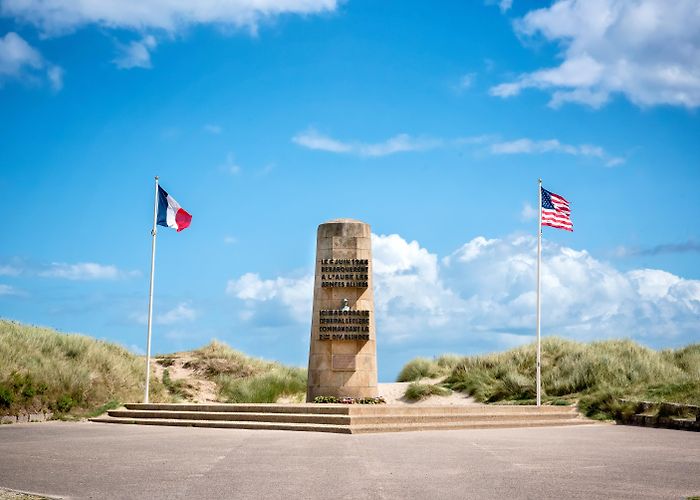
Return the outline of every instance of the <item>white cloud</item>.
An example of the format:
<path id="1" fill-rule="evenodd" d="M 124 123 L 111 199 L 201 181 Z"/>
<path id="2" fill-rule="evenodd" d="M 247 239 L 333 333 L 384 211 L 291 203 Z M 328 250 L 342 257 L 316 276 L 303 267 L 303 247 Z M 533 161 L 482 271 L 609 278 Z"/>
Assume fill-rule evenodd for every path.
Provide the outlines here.
<path id="1" fill-rule="evenodd" d="M 500 0 L 498 4 L 499 6 L 500 11 L 503 13 L 507 12 L 512 6 L 512 4 L 513 0 Z"/>
<path id="2" fill-rule="evenodd" d="M 538 210 L 534 207 L 528 202 L 525 202 L 522 209 L 520 213 L 520 217 L 522 221 L 529 221 L 535 219 L 538 215 Z"/>
<path id="3" fill-rule="evenodd" d="M 14 32 L 8 32 L 4 37 L 0 37 L 0 88 L 4 81 L 11 79 L 22 81 L 33 82 L 47 81 L 53 90 L 57 91 L 61 89 L 63 84 L 63 69 L 45 60 L 38 50 L 31 46 L 20 36 Z"/>
<path id="4" fill-rule="evenodd" d="M 558 153 L 566 154 L 576 156 L 593 157 L 603 160 L 607 166 L 615 166 L 624 163 L 625 159 L 618 157 L 610 156 L 602 147 L 588 144 L 576 145 L 565 144 L 556 139 L 542 140 L 534 140 L 527 138 L 523 138 L 515 140 L 502 142 L 495 142 L 490 145 L 490 152 L 494 154 L 529 154 Z"/>
<path id="5" fill-rule="evenodd" d="M 150 35 L 146 35 L 141 40 L 133 41 L 128 44 L 118 44 L 119 56 L 113 60 L 114 64 L 121 69 L 141 68 L 148 69 L 152 68 L 150 54 L 157 47 L 157 42 L 154 36 Z"/>
<path id="6" fill-rule="evenodd" d="M 308 15 L 334 11 L 337 6 L 337 0 L 200 0 L 193 2 L 185 2 L 178 0 L 159 0 L 153 1 L 125 0 L 76 1 L 72 0 L 4 0 L 0 8 L 1 15 L 13 17 L 17 20 L 35 25 L 48 34 L 58 34 L 71 31 L 89 24 L 93 24 L 112 29 L 126 29 L 140 32 L 153 29 L 175 32 L 194 25 L 207 24 L 244 28 L 256 33 L 259 23 L 286 14 Z"/>
<path id="7" fill-rule="evenodd" d="M 399 134 L 381 143 L 346 142 L 321 134 L 312 128 L 293 136 L 292 141 L 297 144 L 308 149 L 344 154 L 351 154 L 368 157 L 379 157 L 401 152 L 410 152 L 423 151 L 439 148 L 458 148 L 468 146 L 488 146 L 487 152 L 495 155 L 510 154 L 531 154 L 560 153 L 574 156 L 593 157 L 603 161 L 606 166 L 616 166 L 625 162 L 625 158 L 610 155 L 602 147 L 590 144 L 572 145 L 563 143 L 556 139 L 538 140 L 523 138 L 508 141 L 504 141 L 493 135 L 481 135 L 449 139 L 439 138 L 414 138 L 405 134 Z"/>
<path id="8" fill-rule="evenodd" d="M 21 274 L 22 270 L 21 268 L 11 265 L 0 265 L 0 276 L 16 276 L 20 274 Z"/>
<path id="9" fill-rule="evenodd" d="M 9 285 L 4 284 L 0 284 L 0 296 L 17 296 L 24 295 L 24 292 L 21 291 L 16 288 Z"/>
<path id="10" fill-rule="evenodd" d="M 455 85 L 455 90 L 460 93 L 470 88 L 474 83 L 476 79 L 476 73 L 468 73 L 461 76 L 456 86 Z"/>
<path id="11" fill-rule="evenodd" d="M 503 14 L 510 10 L 512 6 L 513 0 L 486 0 L 486 5 L 497 5 L 501 13 Z"/>
<path id="12" fill-rule="evenodd" d="M 72 280 L 112 280 L 139 274 L 135 271 L 126 272 L 119 270 L 115 265 L 104 265 L 96 263 L 87 262 L 74 264 L 62 263 L 52 263 L 47 270 L 39 272 L 39 276 Z"/>
<path id="13" fill-rule="evenodd" d="M 156 316 L 155 323 L 165 325 L 170 325 L 187 321 L 193 321 L 198 315 L 196 311 L 186 302 L 181 302 L 172 309 Z"/>
<path id="14" fill-rule="evenodd" d="M 279 278 L 263 281 L 257 273 L 247 273 L 237 279 L 229 280 L 226 289 L 226 293 L 246 302 L 248 307 L 238 315 L 243 319 L 248 320 L 253 319 L 256 303 L 274 302 L 274 307 L 280 306 L 287 310 L 295 321 L 302 322 L 310 316 L 313 290 L 313 277 L 309 275 L 298 278 Z"/>
<path id="15" fill-rule="evenodd" d="M 550 106 L 558 107 L 567 102 L 581 103 L 597 108 L 603 105 L 615 94 L 621 94 L 639 106 L 669 105 L 693 108 L 700 106 L 700 37 L 697 30 L 700 25 L 700 2 L 696 0 L 679 0 L 671 2 L 664 0 L 557 0 L 551 6 L 532 11 L 515 23 L 516 32 L 523 37 L 539 36 L 561 47 L 562 62 L 557 66 L 523 74 L 514 81 L 500 84 L 490 89 L 493 95 L 504 97 L 516 95 L 526 88 L 538 88 L 551 92 Z"/>
<path id="16" fill-rule="evenodd" d="M 534 237 L 514 236 L 502 239 L 474 238 L 442 260 L 415 241 L 409 242 L 397 235 L 373 235 L 375 300 L 378 334 L 390 342 L 404 341 L 429 343 L 449 339 L 487 340 L 504 347 L 528 341 L 534 333 L 536 242 Z M 697 318 L 700 313 L 700 280 L 688 280 L 661 270 L 643 269 L 623 272 L 591 256 L 588 252 L 561 246 L 545 240 L 543 247 L 542 290 L 543 335 L 557 334 L 580 340 L 614 337 L 630 337 L 645 341 L 662 343 L 680 337 L 693 338 L 697 333 Z M 228 282 L 227 293 L 245 303 L 245 309 L 239 316 L 245 321 L 264 314 L 288 311 L 287 318 L 299 325 L 308 325 L 310 321 L 313 279 L 311 275 L 300 278 L 261 279 L 257 274 L 249 273 Z"/>
<path id="17" fill-rule="evenodd" d="M 60 66 L 49 64 L 47 71 L 47 77 L 51 86 L 54 91 L 60 91 L 63 87 L 63 80 L 65 72 Z"/>
<path id="18" fill-rule="evenodd" d="M 199 315 L 197 311 L 191 306 L 189 302 L 185 301 L 179 303 L 174 307 L 162 313 L 158 313 L 154 314 L 153 324 L 161 325 L 172 325 L 181 323 L 194 321 Z M 145 325 L 147 324 L 148 317 L 147 312 L 135 312 L 130 315 L 130 317 L 133 321 Z"/>
<path id="19" fill-rule="evenodd" d="M 127 347 L 128 351 L 129 350 L 133 353 L 140 356 L 144 356 L 147 352 L 141 346 L 134 344 L 132 344 Z"/>
<path id="20" fill-rule="evenodd" d="M 306 131 L 298 134 L 291 138 L 293 142 L 308 149 L 319 150 L 336 153 L 344 153 L 367 157 L 380 157 L 402 152 L 412 152 L 433 149 L 442 145 L 442 140 L 427 138 L 418 138 L 405 134 L 398 134 L 380 143 L 346 142 L 329 137 L 320 133 L 311 127 Z"/>
<path id="21" fill-rule="evenodd" d="M 220 125 L 214 124 L 205 124 L 203 128 L 205 132 L 209 133 L 213 135 L 218 135 L 222 133 L 223 129 Z"/>
<path id="22" fill-rule="evenodd" d="M 232 175 L 237 175 L 241 173 L 242 169 L 235 159 L 235 156 L 232 152 L 227 153 L 225 162 L 220 166 L 220 169 L 225 172 Z"/>

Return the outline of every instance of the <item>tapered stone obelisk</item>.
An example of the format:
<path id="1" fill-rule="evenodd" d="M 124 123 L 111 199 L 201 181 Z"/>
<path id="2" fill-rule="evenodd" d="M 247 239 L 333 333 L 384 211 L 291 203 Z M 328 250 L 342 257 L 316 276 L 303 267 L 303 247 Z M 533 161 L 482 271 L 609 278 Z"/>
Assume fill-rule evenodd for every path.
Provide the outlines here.
<path id="1" fill-rule="evenodd" d="M 308 373 L 307 402 L 312 402 L 316 396 L 327 396 L 360 398 L 377 396 L 376 337 L 372 280 L 371 233 L 369 224 L 350 219 L 337 219 L 322 224 L 318 227 L 313 306 Z"/>

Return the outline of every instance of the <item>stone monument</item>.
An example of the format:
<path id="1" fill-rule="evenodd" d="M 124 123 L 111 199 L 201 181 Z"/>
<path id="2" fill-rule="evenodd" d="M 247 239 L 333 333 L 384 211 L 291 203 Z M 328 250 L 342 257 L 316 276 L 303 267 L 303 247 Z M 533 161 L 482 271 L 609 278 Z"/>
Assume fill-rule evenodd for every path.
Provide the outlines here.
<path id="1" fill-rule="evenodd" d="M 316 396 L 327 396 L 361 398 L 377 396 L 376 338 L 372 281 L 371 233 L 369 224 L 350 219 L 337 219 L 322 224 L 318 227 L 312 320 L 308 371 L 307 402 L 312 402 Z"/>

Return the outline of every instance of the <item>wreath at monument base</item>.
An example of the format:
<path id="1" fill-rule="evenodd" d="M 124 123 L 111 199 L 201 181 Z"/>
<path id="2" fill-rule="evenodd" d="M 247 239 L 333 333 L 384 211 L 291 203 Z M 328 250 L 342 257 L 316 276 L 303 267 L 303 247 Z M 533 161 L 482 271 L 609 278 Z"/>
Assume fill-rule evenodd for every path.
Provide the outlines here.
<path id="1" fill-rule="evenodd" d="M 314 403 L 329 403 L 352 404 L 385 404 L 386 402 L 383 397 L 365 398 L 361 398 L 343 397 L 339 398 L 334 396 L 316 396 L 314 399 Z"/>

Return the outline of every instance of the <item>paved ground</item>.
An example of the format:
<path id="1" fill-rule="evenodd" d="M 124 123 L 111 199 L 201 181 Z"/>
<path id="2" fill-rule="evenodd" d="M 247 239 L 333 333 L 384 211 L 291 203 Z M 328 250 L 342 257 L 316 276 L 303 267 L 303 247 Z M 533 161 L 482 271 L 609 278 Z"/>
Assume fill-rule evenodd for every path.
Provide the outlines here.
<path id="1" fill-rule="evenodd" d="M 429 498 L 433 500 L 444 498 L 574 498 L 681 498 L 700 494 L 700 433 L 608 425 L 522 429 L 441 431 L 364 435 L 344 435 L 279 431 L 257 431 L 52 422 L 40 424 L 14 424 L 0 427 L 0 487 L 71 498 L 238 498 L 371 498 Z"/>

